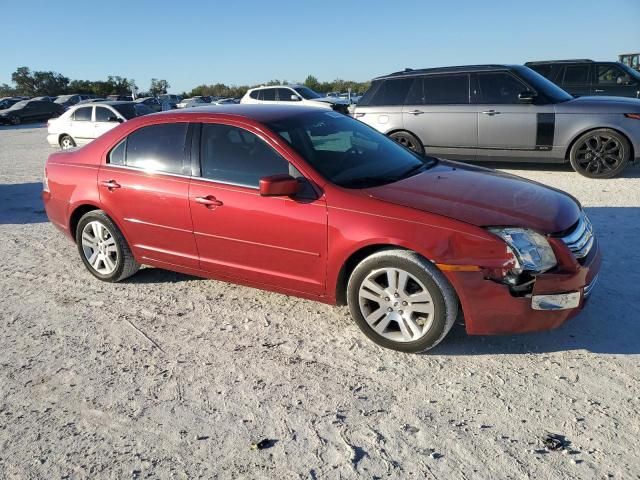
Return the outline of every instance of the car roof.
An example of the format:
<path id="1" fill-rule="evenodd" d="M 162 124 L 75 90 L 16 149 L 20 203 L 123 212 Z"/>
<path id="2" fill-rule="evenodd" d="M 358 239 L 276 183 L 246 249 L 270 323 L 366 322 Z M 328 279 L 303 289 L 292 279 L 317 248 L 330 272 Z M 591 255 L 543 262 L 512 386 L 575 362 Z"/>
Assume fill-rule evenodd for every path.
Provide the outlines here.
<path id="1" fill-rule="evenodd" d="M 304 85 L 298 84 L 281 84 L 277 85 L 263 85 L 249 89 L 250 90 L 255 90 L 271 88 L 284 88 L 282 87 L 296 88 L 305 87 Z"/>
<path id="2" fill-rule="evenodd" d="M 482 65 L 453 66 L 443 67 L 415 69 L 408 68 L 404 70 L 381 76 L 375 78 L 372 80 L 379 80 L 392 78 L 407 77 L 419 75 L 445 73 L 464 73 L 501 70 L 509 70 L 518 68 L 518 65 L 494 64 L 486 64 Z"/>
<path id="3" fill-rule="evenodd" d="M 530 61 L 525 63 L 525 65 L 551 64 L 570 63 L 593 63 L 594 61 L 590 59 L 564 59 L 562 60 L 554 60 L 534 61 Z"/>
<path id="4" fill-rule="evenodd" d="M 197 117 L 218 115 L 235 116 L 253 120 L 262 123 L 284 119 L 296 115 L 307 113 L 315 112 L 319 113 L 332 111 L 301 105 L 277 105 L 255 104 L 223 104 L 200 107 L 192 109 L 170 110 L 145 116 L 145 117 L 172 116 L 183 118 L 187 116 Z"/>

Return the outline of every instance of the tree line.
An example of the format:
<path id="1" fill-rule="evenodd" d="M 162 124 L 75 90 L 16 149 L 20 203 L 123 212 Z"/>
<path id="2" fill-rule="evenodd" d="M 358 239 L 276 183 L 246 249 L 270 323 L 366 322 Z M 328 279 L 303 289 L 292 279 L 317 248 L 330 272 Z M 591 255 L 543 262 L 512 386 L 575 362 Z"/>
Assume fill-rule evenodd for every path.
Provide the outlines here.
<path id="1" fill-rule="evenodd" d="M 102 98 L 112 94 L 125 95 L 130 95 L 132 88 L 137 88 L 134 79 L 118 76 L 108 76 L 106 80 L 93 81 L 89 80 L 72 80 L 62 74 L 51 71 L 32 71 L 27 66 L 17 68 L 11 77 L 13 86 L 5 83 L 0 84 L 0 97 L 9 96 L 55 96 L 74 93 L 91 94 Z M 356 82 L 339 79 L 329 82 L 320 82 L 314 75 L 308 75 L 303 83 L 307 87 L 322 93 L 335 92 L 347 92 L 350 88 L 353 93 L 362 93 L 368 89 L 370 82 Z M 199 85 L 188 92 L 182 92 L 183 97 L 201 96 L 233 97 L 242 97 L 248 89 L 259 85 L 229 85 L 221 83 Z M 139 92 L 139 96 L 155 96 L 166 93 L 171 88 L 168 80 L 152 78 L 148 90 Z M 285 80 L 271 80 L 260 85 L 276 85 L 290 83 Z"/>

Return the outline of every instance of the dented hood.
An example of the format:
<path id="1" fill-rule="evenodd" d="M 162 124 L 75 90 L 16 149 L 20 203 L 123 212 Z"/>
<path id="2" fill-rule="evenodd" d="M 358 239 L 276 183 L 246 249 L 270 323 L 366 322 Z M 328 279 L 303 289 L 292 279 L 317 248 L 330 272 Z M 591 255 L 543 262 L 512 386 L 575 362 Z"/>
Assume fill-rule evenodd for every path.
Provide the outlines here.
<path id="1" fill-rule="evenodd" d="M 560 232 L 566 230 L 578 221 L 581 207 L 574 198 L 563 192 L 516 176 L 484 168 L 453 162 L 439 161 L 435 166 L 419 174 L 400 181 L 385 185 L 366 189 L 366 193 L 376 199 L 452 218 L 478 226 L 515 226 L 529 228 L 545 234 Z"/>

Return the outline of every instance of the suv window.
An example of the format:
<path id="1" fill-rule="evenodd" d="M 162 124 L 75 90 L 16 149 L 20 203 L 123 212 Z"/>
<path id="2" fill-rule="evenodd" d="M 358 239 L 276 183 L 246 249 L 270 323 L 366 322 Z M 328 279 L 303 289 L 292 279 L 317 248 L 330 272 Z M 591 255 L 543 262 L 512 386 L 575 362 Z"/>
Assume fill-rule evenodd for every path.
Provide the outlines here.
<path id="1" fill-rule="evenodd" d="M 530 68 L 539 74 L 545 77 L 550 78 L 552 70 L 552 65 L 526 65 Z"/>
<path id="2" fill-rule="evenodd" d="M 412 86 L 406 99 L 405 104 L 412 105 L 425 105 L 430 104 L 434 105 L 447 104 L 469 104 L 469 76 L 465 74 L 462 75 L 431 75 L 414 79 Z"/>
<path id="3" fill-rule="evenodd" d="M 117 115 L 107 108 L 103 107 L 95 107 L 95 121 L 98 122 L 108 122 L 111 117 L 117 117 L 115 116 Z"/>
<path id="4" fill-rule="evenodd" d="M 403 105 L 407 96 L 410 87 L 413 82 L 413 78 L 402 78 L 400 79 L 390 79 L 381 81 L 378 87 L 372 95 L 366 105 L 377 106 L 390 105 L 388 106 Z"/>
<path id="5" fill-rule="evenodd" d="M 189 123 L 172 123 L 170 124 L 162 124 L 143 127 L 131 133 L 127 138 L 123 161 L 121 157 L 123 152 L 119 152 L 120 144 L 111 151 L 109 163 L 120 164 L 143 169 L 178 174 L 183 174 L 183 168 L 188 159 L 186 144 L 186 137 Z M 123 163 L 118 163 L 119 159 Z"/>
<path id="6" fill-rule="evenodd" d="M 260 95 L 259 99 L 263 101 L 275 101 L 275 93 L 276 89 L 274 88 L 266 88 L 260 90 Z"/>
<path id="7" fill-rule="evenodd" d="M 251 99 L 252 98 L 255 99 L 259 99 L 259 95 L 260 91 L 258 90 L 253 90 L 255 91 L 251 91 L 249 95 Z"/>
<path id="8" fill-rule="evenodd" d="M 477 74 L 479 90 L 479 102 L 486 104 L 519 104 L 518 95 L 529 88 L 513 76 L 505 72 L 494 72 L 492 73 L 481 73 Z"/>
<path id="9" fill-rule="evenodd" d="M 294 92 L 286 88 L 278 88 L 277 90 L 278 100 L 281 101 L 293 101 L 291 98 L 292 95 L 295 95 Z"/>
<path id="10" fill-rule="evenodd" d="M 81 107 L 74 111 L 73 116 L 73 120 L 76 121 L 91 121 L 92 111 L 93 107 Z"/>
<path id="11" fill-rule="evenodd" d="M 240 128 L 219 124 L 203 124 L 201 136 L 201 173 L 202 177 L 216 181 L 251 187 L 258 187 L 260 178 L 271 175 L 289 173 L 289 163 L 269 146 L 252 133 Z"/>
<path id="12" fill-rule="evenodd" d="M 583 85 L 589 83 L 589 65 L 567 65 L 565 68 L 562 85 Z"/>
<path id="13" fill-rule="evenodd" d="M 629 75 L 620 68 L 614 65 L 608 64 L 597 65 L 597 76 L 596 83 L 600 85 L 618 85 L 618 78 L 622 78 L 621 84 L 625 84 L 629 79 Z"/>

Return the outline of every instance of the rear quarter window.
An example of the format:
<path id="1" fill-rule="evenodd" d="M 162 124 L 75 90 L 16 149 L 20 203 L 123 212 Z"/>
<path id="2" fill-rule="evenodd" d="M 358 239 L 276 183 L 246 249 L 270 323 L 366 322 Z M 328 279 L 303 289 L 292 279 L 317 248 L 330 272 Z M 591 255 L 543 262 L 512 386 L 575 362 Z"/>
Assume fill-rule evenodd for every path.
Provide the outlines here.
<path id="1" fill-rule="evenodd" d="M 388 79 L 375 82 L 359 103 L 361 106 L 396 106 L 403 105 L 413 81 L 413 78 L 400 78 L 398 79 Z"/>

